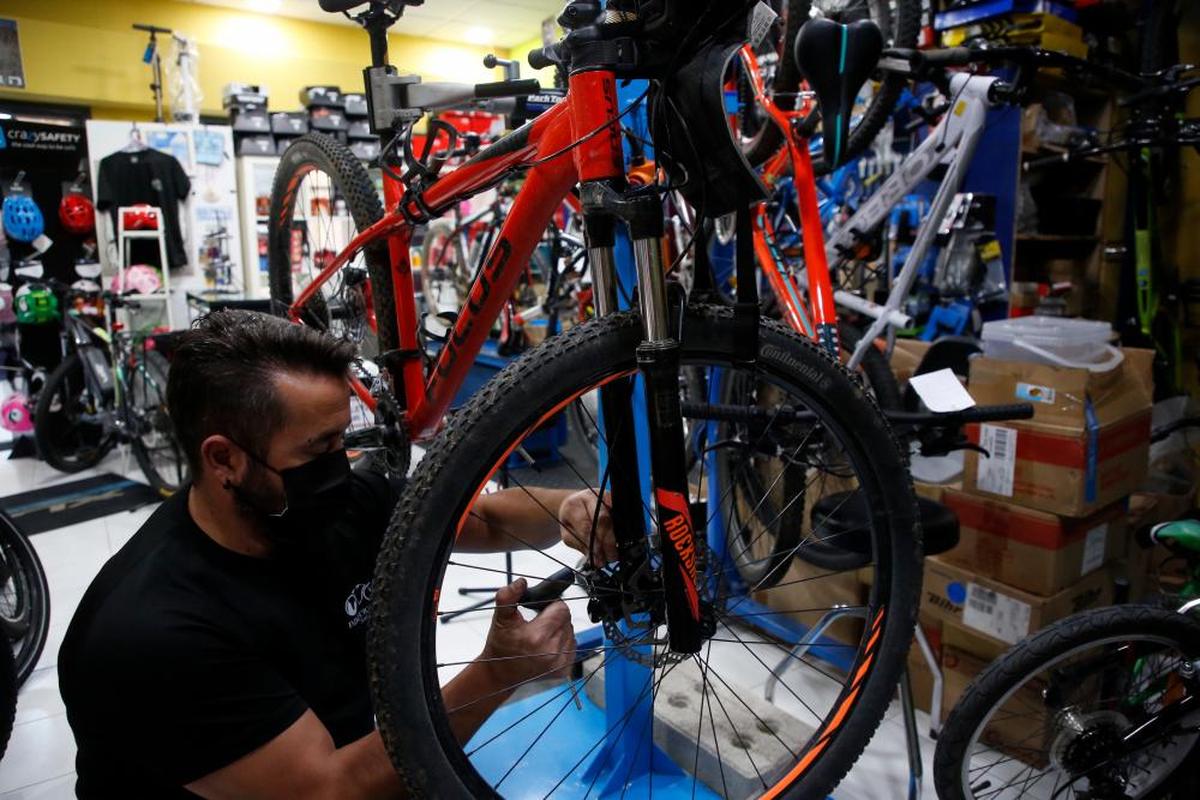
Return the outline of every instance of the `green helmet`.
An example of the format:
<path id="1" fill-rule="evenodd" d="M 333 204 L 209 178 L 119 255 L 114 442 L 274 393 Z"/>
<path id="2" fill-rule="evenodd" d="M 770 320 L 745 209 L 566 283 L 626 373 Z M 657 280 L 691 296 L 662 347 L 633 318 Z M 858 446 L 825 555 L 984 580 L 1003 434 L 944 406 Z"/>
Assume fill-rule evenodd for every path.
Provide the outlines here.
<path id="1" fill-rule="evenodd" d="M 58 299 L 52 290 L 44 284 L 35 282 L 24 284 L 16 293 L 14 299 L 14 303 L 17 321 L 24 324 L 42 324 L 59 321 L 60 313 Z"/>

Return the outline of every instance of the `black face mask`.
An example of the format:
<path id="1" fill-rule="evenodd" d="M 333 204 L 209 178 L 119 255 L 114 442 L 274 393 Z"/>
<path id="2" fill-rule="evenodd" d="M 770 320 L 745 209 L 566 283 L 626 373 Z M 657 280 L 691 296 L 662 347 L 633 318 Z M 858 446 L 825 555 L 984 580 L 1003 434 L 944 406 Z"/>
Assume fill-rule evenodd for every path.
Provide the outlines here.
<path id="1" fill-rule="evenodd" d="M 343 516 L 349 503 L 351 468 L 344 448 L 328 452 L 300 465 L 282 470 L 275 469 L 248 449 L 242 448 L 253 460 L 282 478 L 285 497 L 283 510 L 263 508 L 261 502 L 250 492 L 239 486 L 230 487 L 240 501 L 259 515 L 270 537 L 280 543 L 293 544 L 310 538 Z"/>

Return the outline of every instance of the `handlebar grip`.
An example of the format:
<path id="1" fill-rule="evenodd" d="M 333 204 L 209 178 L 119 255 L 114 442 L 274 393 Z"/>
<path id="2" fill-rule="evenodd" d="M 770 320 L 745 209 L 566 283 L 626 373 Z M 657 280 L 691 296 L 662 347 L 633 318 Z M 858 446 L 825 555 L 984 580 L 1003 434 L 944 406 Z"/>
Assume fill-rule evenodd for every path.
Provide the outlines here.
<path id="1" fill-rule="evenodd" d="M 575 571 L 568 567 L 563 567 L 537 584 L 527 588 L 519 601 L 519 605 L 535 612 L 540 612 L 548 605 L 560 599 L 565 591 L 573 585 Z"/>
<path id="2" fill-rule="evenodd" d="M 474 96 L 479 99 L 488 99 L 521 96 L 525 96 L 536 93 L 541 89 L 540 81 L 533 79 L 524 79 L 522 80 L 502 81 L 476 84 L 474 88 Z"/>
<path id="3" fill-rule="evenodd" d="M 1031 403 L 1016 403 L 1014 404 L 1005 404 L 977 406 L 959 412 L 962 423 L 1031 419 L 1034 415 L 1034 409 Z"/>
<path id="4" fill-rule="evenodd" d="M 953 47 L 920 51 L 920 61 L 925 66 L 933 67 L 956 66 L 965 66 L 976 60 L 976 55 L 972 49 L 963 47 Z"/>
<path id="5" fill-rule="evenodd" d="M 527 62 L 533 69 L 538 70 L 553 66 L 559 62 L 557 54 L 553 49 L 553 45 L 539 49 L 530 51 L 527 56 Z"/>

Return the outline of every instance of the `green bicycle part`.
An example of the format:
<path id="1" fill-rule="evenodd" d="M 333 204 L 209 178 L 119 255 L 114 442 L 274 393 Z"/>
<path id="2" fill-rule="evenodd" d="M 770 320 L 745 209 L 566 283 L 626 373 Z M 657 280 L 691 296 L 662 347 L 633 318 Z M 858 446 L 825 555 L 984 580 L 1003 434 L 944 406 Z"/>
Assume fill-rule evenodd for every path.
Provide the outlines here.
<path id="1" fill-rule="evenodd" d="M 1157 311 L 1158 300 L 1153 271 L 1153 241 L 1152 234 L 1155 229 L 1155 216 L 1153 200 L 1147 190 L 1140 199 L 1146 203 L 1137 215 L 1134 234 L 1136 291 L 1139 326 L 1143 334 L 1150 336 Z M 1138 155 L 1144 173 L 1149 180 L 1152 167 L 1152 157 L 1149 149 L 1143 148 Z"/>
<path id="2" fill-rule="evenodd" d="M 1174 544 L 1193 552 L 1200 553 L 1200 521 L 1192 519 L 1185 519 L 1160 524 L 1151 529 L 1151 537 L 1154 541 L 1166 544 Z"/>

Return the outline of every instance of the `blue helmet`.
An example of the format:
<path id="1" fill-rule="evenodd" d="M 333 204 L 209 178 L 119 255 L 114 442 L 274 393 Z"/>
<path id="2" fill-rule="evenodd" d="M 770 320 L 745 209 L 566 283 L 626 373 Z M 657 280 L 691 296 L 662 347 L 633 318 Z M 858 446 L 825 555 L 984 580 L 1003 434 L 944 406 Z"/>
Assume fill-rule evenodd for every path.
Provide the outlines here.
<path id="1" fill-rule="evenodd" d="M 18 194 L 14 194 L 4 198 L 2 212 L 4 229 L 11 238 L 22 242 L 31 242 L 44 233 L 44 219 L 41 211 L 30 196 Z"/>

